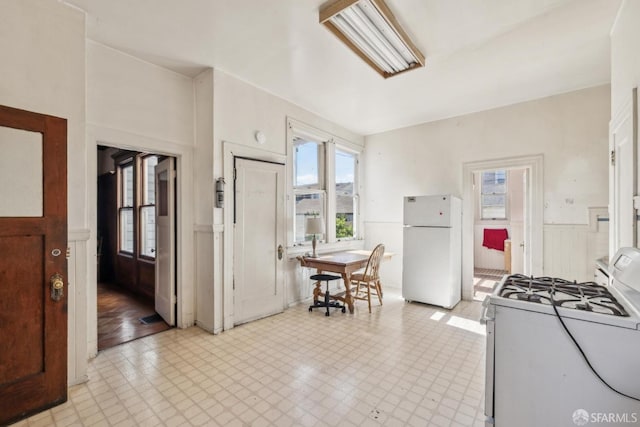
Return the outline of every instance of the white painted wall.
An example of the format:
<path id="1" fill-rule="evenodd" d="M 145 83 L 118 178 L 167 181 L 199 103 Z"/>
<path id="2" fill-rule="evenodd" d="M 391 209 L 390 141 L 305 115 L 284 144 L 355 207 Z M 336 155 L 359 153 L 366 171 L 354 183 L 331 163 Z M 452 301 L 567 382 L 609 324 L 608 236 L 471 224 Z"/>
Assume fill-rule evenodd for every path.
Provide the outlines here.
<path id="1" fill-rule="evenodd" d="M 626 0 L 621 5 L 617 19 L 611 31 L 611 118 L 615 118 L 617 114 L 631 99 L 632 88 L 640 86 L 640 57 L 638 53 L 640 49 L 640 14 L 640 1 Z"/>
<path id="2" fill-rule="evenodd" d="M 121 52 L 89 40 L 87 46 L 87 122 L 94 126 L 121 130 L 159 140 L 189 146 L 193 146 L 194 125 L 193 84 L 192 79 L 141 60 Z"/>
<path id="3" fill-rule="evenodd" d="M 628 111 L 632 113 L 632 90 L 640 86 L 640 39 L 640 1 L 626 0 L 621 5 L 617 19 L 611 32 L 611 132 L 623 132 L 616 128 L 626 122 L 625 126 L 632 127 L 633 120 L 624 121 L 624 117 Z M 632 224 L 616 224 L 618 213 L 610 212 L 611 221 L 610 226 L 611 241 L 610 246 L 610 256 L 613 256 L 617 246 L 617 242 L 632 242 L 628 235 L 614 235 L 619 230 L 630 230 Z M 632 188 L 633 176 L 623 178 L 619 188 Z M 613 179 L 611 179 L 610 194 L 611 192 L 610 210 L 616 209 L 613 198 L 614 190 Z M 636 136 L 633 144 L 637 147 L 639 143 Z M 640 227 L 638 227 L 638 241 L 640 241 Z M 632 134 L 633 130 L 628 128 L 628 134 Z M 640 173 L 637 173 L 638 179 L 640 184 Z M 613 136 L 610 149 L 613 149 Z M 627 213 L 623 213 L 619 216 L 625 217 Z M 622 198 L 631 197 L 622 194 Z M 637 162 L 638 168 L 640 168 L 640 162 Z M 632 217 L 632 213 L 629 213 L 628 217 Z"/>
<path id="4" fill-rule="evenodd" d="M 86 44 L 87 60 L 87 109 L 86 162 L 88 166 L 84 179 L 87 183 L 88 203 L 85 209 L 90 231 L 89 247 L 91 256 L 95 261 L 96 212 L 97 190 L 97 145 L 103 145 L 169 155 L 176 157 L 178 174 L 177 197 L 178 215 L 177 238 L 178 254 L 177 270 L 178 316 L 177 323 L 179 327 L 187 327 L 195 323 L 194 222 L 194 157 L 195 153 L 194 134 L 194 87 L 192 79 L 143 61 L 100 44 L 88 40 Z M 89 276 L 87 295 L 88 352 L 91 357 L 97 352 L 96 274 L 94 260 L 88 264 Z"/>
<path id="5" fill-rule="evenodd" d="M 195 139 L 196 149 L 194 177 L 195 195 L 195 245 L 196 303 L 196 321 L 198 326 L 210 332 L 214 331 L 214 316 L 219 313 L 214 312 L 214 277 L 221 281 L 221 266 L 212 262 L 215 252 L 220 244 L 220 236 L 214 234 L 213 224 L 214 204 L 213 146 L 213 100 L 214 96 L 213 77 L 213 69 L 208 69 L 194 78 L 195 104 Z"/>
<path id="6" fill-rule="evenodd" d="M 214 70 L 214 110 L 213 155 L 214 161 L 213 174 L 215 178 L 225 176 L 227 180 L 227 200 L 230 200 L 229 194 L 233 191 L 231 175 L 232 171 L 224 169 L 224 144 L 229 143 L 241 150 L 248 156 L 266 159 L 287 159 L 286 119 L 289 117 L 361 146 L 365 144 L 363 138 L 285 100 L 268 93 L 219 70 Z M 301 280 L 299 263 L 289 255 L 285 255 L 285 303 L 290 304 L 310 296 L 304 293 L 307 287 Z M 225 276 L 221 282 L 216 274 L 213 291 L 215 312 L 221 312 L 223 304 L 223 289 L 230 288 L 232 255 L 220 248 L 214 252 L 214 269 L 218 266 L 223 266 Z M 215 208 L 214 213 L 214 241 L 226 239 L 225 216 L 222 209 Z M 266 135 L 266 142 L 262 145 L 257 144 L 253 135 L 259 130 Z M 221 319 L 216 319 L 215 332 L 222 329 Z M 288 228 L 292 223 L 292 218 L 287 218 Z"/>
<path id="7" fill-rule="evenodd" d="M 367 190 L 365 205 L 365 245 L 384 241 L 389 251 L 399 254 L 381 268 L 382 280 L 390 285 L 401 286 L 402 257 L 402 196 L 409 194 L 462 194 L 462 164 L 468 162 L 540 154 L 544 154 L 544 223 L 549 224 L 586 224 L 588 220 L 588 207 L 606 205 L 608 192 L 607 127 L 609 115 L 610 86 L 600 86 L 533 101 L 397 130 L 366 137 L 364 173 Z M 561 245 L 550 247 L 545 246 L 546 256 L 563 257 L 568 248 Z M 576 279 L 584 276 L 584 272 L 574 271 Z"/>
<path id="8" fill-rule="evenodd" d="M 85 19 L 84 14 L 59 2 L 32 0 L 7 0 L 2 2 L 0 20 L 0 104 L 68 119 L 68 221 L 71 256 L 69 261 L 68 300 L 68 383 L 72 384 L 86 380 L 86 318 L 87 256 L 88 222 L 86 216 L 87 190 L 84 134 L 85 116 Z"/>

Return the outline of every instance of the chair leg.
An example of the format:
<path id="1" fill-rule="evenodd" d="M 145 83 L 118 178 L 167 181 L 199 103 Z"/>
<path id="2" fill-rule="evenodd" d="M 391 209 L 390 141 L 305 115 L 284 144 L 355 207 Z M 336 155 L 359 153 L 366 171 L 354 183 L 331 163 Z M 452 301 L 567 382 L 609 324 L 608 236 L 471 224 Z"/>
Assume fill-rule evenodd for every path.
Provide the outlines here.
<path id="1" fill-rule="evenodd" d="M 378 297 L 380 305 L 382 305 L 382 295 L 381 286 L 379 281 L 378 280 L 375 284 L 376 288 L 376 293 Z"/>
<path id="2" fill-rule="evenodd" d="M 367 284 L 367 293 L 368 305 L 369 313 L 371 313 L 371 291 L 370 284 Z"/>

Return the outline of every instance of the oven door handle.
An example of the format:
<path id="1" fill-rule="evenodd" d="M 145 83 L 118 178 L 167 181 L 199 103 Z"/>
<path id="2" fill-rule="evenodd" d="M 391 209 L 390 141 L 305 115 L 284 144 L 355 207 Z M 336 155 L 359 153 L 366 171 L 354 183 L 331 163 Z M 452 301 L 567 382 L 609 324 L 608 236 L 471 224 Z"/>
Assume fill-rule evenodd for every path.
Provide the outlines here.
<path id="1" fill-rule="evenodd" d="M 482 304 L 483 308 L 482 313 L 479 322 L 484 325 L 486 325 L 488 321 L 491 321 L 495 319 L 495 308 L 490 302 L 490 296 L 486 296 Z"/>

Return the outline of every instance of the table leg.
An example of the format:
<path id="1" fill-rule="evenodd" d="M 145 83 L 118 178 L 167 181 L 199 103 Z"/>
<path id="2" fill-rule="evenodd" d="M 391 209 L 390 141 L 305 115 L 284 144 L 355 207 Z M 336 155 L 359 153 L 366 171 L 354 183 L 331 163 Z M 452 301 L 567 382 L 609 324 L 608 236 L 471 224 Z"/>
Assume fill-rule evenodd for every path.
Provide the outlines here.
<path id="1" fill-rule="evenodd" d="M 354 302 L 353 298 L 351 294 L 350 282 L 350 278 L 351 274 L 346 272 L 341 274 L 343 279 L 346 290 L 345 291 L 344 303 L 348 306 L 349 311 L 352 315 L 354 312 Z"/>
<path id="2" fill-rule="evenodd" d="M 321 290 L 321 282 L 316 280 L 315 287 L 313 290 L 313 298 L 314 304 L 317 302 L 319 297 L 323 294 Z M 323 270 L 318 269 L 316 274 L 321 274 Z"/>

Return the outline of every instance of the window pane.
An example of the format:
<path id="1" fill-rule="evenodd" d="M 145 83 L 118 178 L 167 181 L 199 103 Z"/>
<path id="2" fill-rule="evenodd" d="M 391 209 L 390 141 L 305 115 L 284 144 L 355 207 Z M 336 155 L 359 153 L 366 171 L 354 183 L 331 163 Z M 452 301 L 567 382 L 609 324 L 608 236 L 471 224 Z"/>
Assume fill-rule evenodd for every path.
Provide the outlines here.
<path id="1" fill-rule="evenodd" d="M 158 216 L 164 217 L 169 215 L 168 209 L 169 207 L 168 198 L 169 197 L 168 190 L 168 172 L 165 170 L 158 174 L 158 193 L 157 197 L 158 201 L 157 205 L 158 207 Z"/>
<path id="2" fill-rule="evenodd" d="M 322 144 L 314 141 L 308 141 L 297 138 L 294 143 L 294 187 L 310 187 L 321 188 L 320 176 L 320 165 Z"/>
<path id="3" fill-rule="evenodd" d="M 120 250 L 126 252 L 133 253 L 134 242 L 133 241 L 133 209 L 120 209 Z"/>
<path id="4" fill-rule="evenodd" d="M 502 194 L 503 195 L 482 195 L 482 218 L 487 219 L 502 219 L 506 218 L 506 195 Z"/>
<path id="5" fill-rule="evenodd" d="M 144 183 L 143 204 L 148 205 L 155 204 L 155 167 L 158 162 L 158 158 L 155 156 L 148 156 L 143 159 Z"/>
<path id="6" fill-rule="evenodd" d="M 134 198 L 133 175 L 133 164 L 126 166 L 121 168 L 121 181 L 122 188 L 121 197 L 121 207 L 132 207 Z"/>
<path id="7" fill-rule="evenodd" d="M 155 251 L 156 247 L 155 240 L 155 207 L 151 206 L 141 208 L 141 228 L 140 232 L 141 240 L 141 247 L 140 251 L 143 256 L 155 257 Z"/>
<path id="8" fill-rule="evenodd" d="M 295 208 L 295 225 L 294 234 L 295 242 L 298 243 L 312 240 L 312 235 L 307 236 L 305 233 L 305 221 L 308 216 L 319 216 L 325 219 L 324 210 L 324 194 L 318 193 L 313 194 L 300 194 L 296 195 Z M 322 239 L 322 237 L 318 236 L 316 238 Z"/>
<path id="9" fill-rule="evenodd" d="M 2 153 L 0 157 L 0 217 L 40 217 L 43 213 L 43 161 L 42 134 L 40 133 L 4 127 L 0 127 L 0 149 Z"/>
<path id="10" fill-rule="evenodd" d="M 507 185 L 507 170 L 496 170 L 482 173 L 481 192 L 481 218 L 486 219 L 506 219 Z"/>
<path id="11" fill-rule="evenodd" d="M 506 193 L 506 170 L 496 170 L 498 171 L 484 172 L 482 174 L 482 194 Z"/>
<path id="12" fill-rule="evenodd" d="M 335 166 L 336 214 L 336 239 L 353 238 L 355 234 L 354 220 L 355 212 L 355 185 L 356 163 L 356 155 L 344 151 L 336 150 Z"/>

